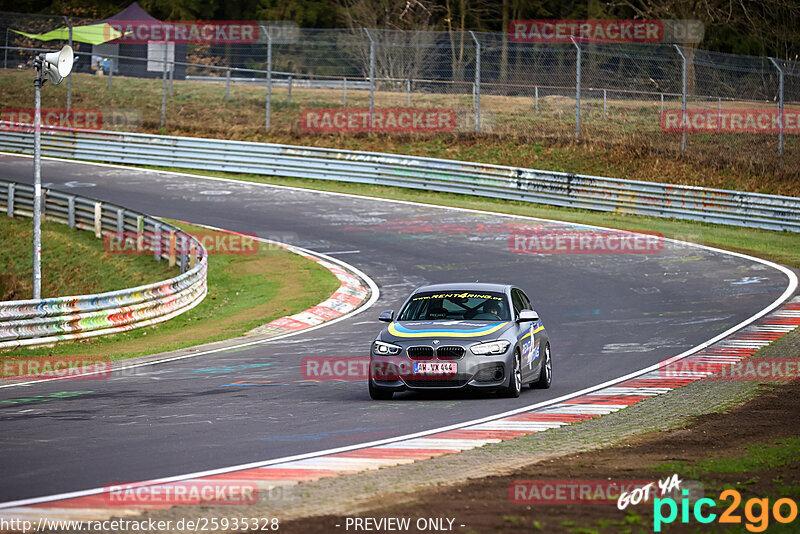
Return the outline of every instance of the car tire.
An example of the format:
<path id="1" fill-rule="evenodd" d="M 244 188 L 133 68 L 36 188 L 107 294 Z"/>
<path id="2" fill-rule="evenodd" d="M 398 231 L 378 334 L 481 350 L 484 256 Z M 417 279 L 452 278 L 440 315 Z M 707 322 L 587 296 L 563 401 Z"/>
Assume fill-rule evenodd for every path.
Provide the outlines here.
<path id="1" fill-rule="evenodd" d="M 391 400 L 393 397 L 393 391 L 377 387 L 373 384 L 372 380 L 369 380 L 369 392 L 371 399 L 376 400 Z"/>
<path id="2" fill-rule="evenodd" d="M 516 398 L 520 396 L 522 388 L 522 380 L 521 369 L 520 352 L 517 350 L 514 355 L 514 362 L 512 372 L 509 378 L 509 386 L 503 389 L 502 392 L 503 396 L 509 398 Z"/>
<path id="3" fill-rule="evenodd" d="M 540 369 L 539 378 L 530 384 L 531 389 L 549 389 L 552 383 L 552 361 L 550 347 L 549 343 L 545 345 L 544 352 L 544 358 Z"/>

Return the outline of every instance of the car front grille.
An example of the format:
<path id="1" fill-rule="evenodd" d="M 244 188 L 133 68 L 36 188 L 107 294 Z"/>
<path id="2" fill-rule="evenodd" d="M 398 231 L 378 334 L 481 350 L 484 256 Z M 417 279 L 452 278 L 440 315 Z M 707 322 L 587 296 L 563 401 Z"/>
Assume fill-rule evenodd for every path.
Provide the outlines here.
<path id="1" fill-rule="evenodd" d="M 442 346 L 437 349 L 436 354 L 439 359 L 456 360 L 463 358 L 465 352 L 465 348 L 460 346 Z"/>
<path id="2" fill-rule="evenodd" d="M 413 346 L 406 349 L 409 358 L 415 360 L 419 360 L 432 359 L 434 354 L 433 348 L 429 346 Z"/>

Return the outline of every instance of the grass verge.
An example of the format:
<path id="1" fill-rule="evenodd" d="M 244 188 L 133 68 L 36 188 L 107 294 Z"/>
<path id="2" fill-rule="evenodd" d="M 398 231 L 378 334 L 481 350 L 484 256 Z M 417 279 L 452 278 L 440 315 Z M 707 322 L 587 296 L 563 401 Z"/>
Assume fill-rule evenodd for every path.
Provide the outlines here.
<path id="1" fill-rule="evenodd" d="M 77 109 L 99 109 L 110 118 L 112 109 L 131 111 L 141 119 L 121 128 L 149 133 L 282 143 L 399 153 L 570 172 L 778 194 L 800 196 L 800 182 L 796 181 L 800 152 L 800 136 L 786 136 L 784 158 L 777 157 L 777 135 L 747 134 L 690 134 L 685 154 L 680 153 L 681 134 L 663 132 L 659 125 L 660 101 L 610 100 L 606 115 L 598 93 L 584 96 L 582 107 L 580 142 L 575 140 L 574 99 L 555 95 L 542 97 L 537 108 L 532 95 L 504 96 L 485 94 L 481 99 L 483 133 L 475 135 L 472 97 L 467 94 L 413 93 L 408 105 L 405 92 L 382 90 L 375 92 L 375 107 L 447 108 L 456 111 L 458 127 L 455 132 L 440 134 L 318 134 L 304 132 L 300 127 L 302 110 L 342 107 L 341 90 L 294 87 L 290 103 L 285 87 L 273 87 L 270 133 L 264 132 L 264 86 L 233 84 L 227 101 L 223 79 L 218 83 L 174 81 L 174 92 L 168 95 L 166 127 L 161 128 L 161 80 L 114 76 L 111 89 L 107 87 L 107 78 L 73 73 L 72 108 Z M 0 78 L 0 89 L 7 107 L 30 108 L 30 72 L 5 70 Z M 44 109 L 65 108 L 66 91 L 46 91 L 42 96 Z M 368 90 L 348 90 L 347 105 L 356 109 L 369 106 Z M 723 107 L 742 108 L 753 104 L 729 102 Z M 667 101 L 665 109 L 680 109 L 679 101 Z"/>
<path id="2" fill-rule="evenodd" d="M 102 241 L 95 238 L 93 232 L 73 230 L 62 224 L 45 221 L 42 225 L 42 296 L 48 297 L 89 294 L 117 290 L 167 279 L 176 275 L 176 269 L 168 266 L 166 262 L 157 262 L 150 256 L 137 256 L 109 255 L 104 252 Z M 20 219 L 1 216 L 0 222 L 0 301 L 32 299 L 32 253 L 31 249 L 33 226 L 30 219 Z"/>
<path id="3" fill-rule="evenodd" d="M 83 340 L 47 347 L 37 347 L 7 351 L 1 356 L 102 356 L 115 360 L 173 350 L 235 337 L 276 318 L 301 311 L 326 299 L 339 287 L 339 280 L 325 268 L 314 262 L 280 248 L 261 243 L 258 252 L 252 255 L 213 255 L 209 256 L 208 294 L 204 301 L 193 309 L 171 320 L 154 327 L 138 329 L 119 334 Z M 205 229 L 187 224 L 169 221 L 188 231 L 208 233 Z M 86 245 L 98 248 L 97 254 L 105 259 L 100 242 L 91 237 Z M 89 276 L 98 278 L 92 262 L 84 262 Z M 143 261 L 150 256 L 111 256 L 111 258 L 133 258 Z M 177 271 L 171 268 L 161 279 L 173 277 Z"/>

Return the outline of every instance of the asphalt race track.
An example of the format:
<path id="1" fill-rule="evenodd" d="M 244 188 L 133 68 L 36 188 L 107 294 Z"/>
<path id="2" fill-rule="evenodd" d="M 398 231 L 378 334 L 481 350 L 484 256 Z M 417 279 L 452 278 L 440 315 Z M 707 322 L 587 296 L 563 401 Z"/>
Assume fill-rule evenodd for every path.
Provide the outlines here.
<path id="1" fill-rule="evenodd" d="M 175 362 L 144 367 L 103 380 L 69 380 L 0 389 L 0 401 L 35 397 L 40 400 L 15 404 L 0 402 L 0 473 L 0 502 L 200 471 L 389 438 L 497 413 L 554 398 L 629 373 L 691 348 L 755 314 L 778 298 L 789 283 L 786 275 L 761 263 L 711 250 L 668 243 L 659 254 L 517 254 L 509 249 L 509 232 L 520 225 L 537 226 L 538 221 L 307 191 L 218 181 L 137 170 L 44 160 L 42 176 L 48 187 L 109 201 L 146 213 L 220 227 L 283 241 L 342 259 L 368 274 L 380 286 L 381 298 L 370 310 L 337 323 L 281 340 Z M 525 389 L 518 400 L 475 395 L 400 395 L 390 402 L 370 401 L 365 382 L 303 382 L 299 362 L 306 356 L 363 356 L 382 325 L 376 319 L 381 310 L 397 307 L 413 288 L 428 283 L 478 280 L 516 283 L 528 291 L 549 332 L 554 356 L 554 387 L 546 391 Z M 0 155 L 3 179 L 32 183 L 32 158 Z"/>

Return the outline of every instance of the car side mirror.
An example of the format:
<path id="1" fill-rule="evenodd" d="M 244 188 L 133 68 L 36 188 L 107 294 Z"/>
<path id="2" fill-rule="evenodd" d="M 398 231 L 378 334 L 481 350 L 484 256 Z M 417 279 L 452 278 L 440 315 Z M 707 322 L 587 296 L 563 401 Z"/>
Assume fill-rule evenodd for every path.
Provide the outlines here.
<path id="1" fill-rule="evenodd" d="M 392 310 L 388 310 L 381 312 L 378 319 L 383 322 L 392 322 L 394 319 L 394 311 Z"/>
<path id="2" fill-rule="evenodd" d="M 525 310 L 520 310 L 519 317 L 517 322 L 531 322 L 539 320 L 539 316 L 537 312 L 532 310 Z"/>

